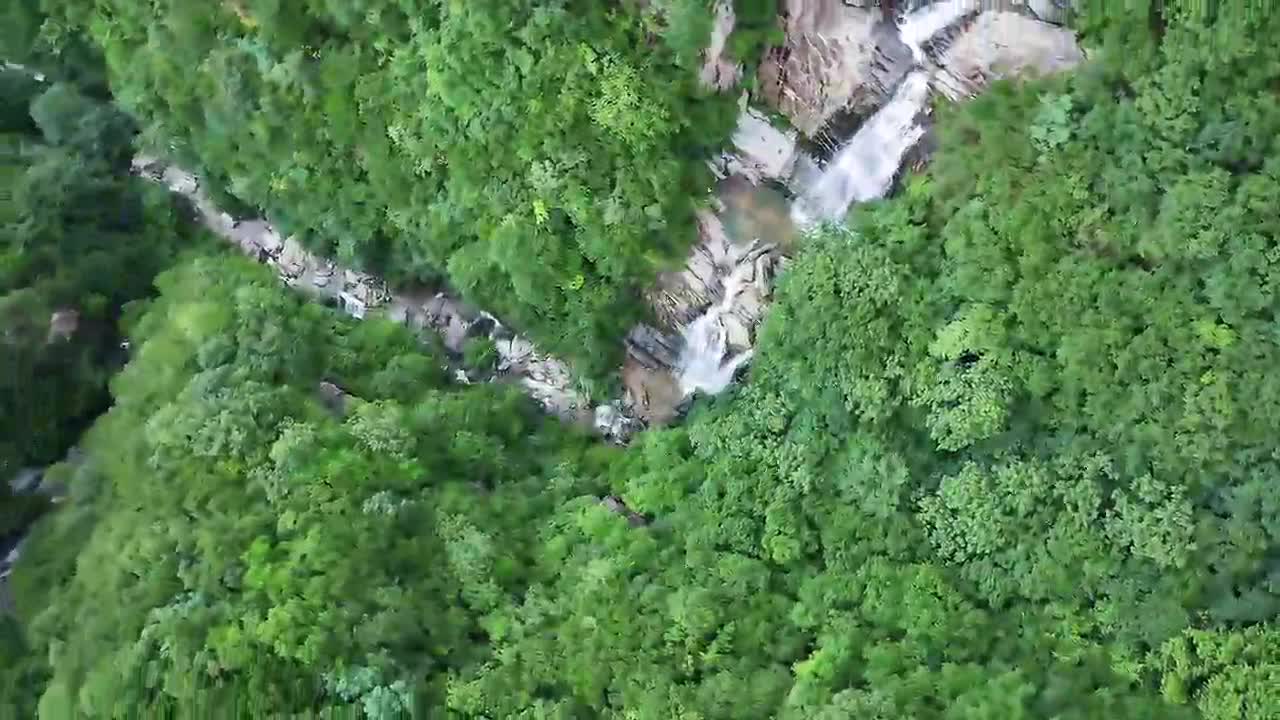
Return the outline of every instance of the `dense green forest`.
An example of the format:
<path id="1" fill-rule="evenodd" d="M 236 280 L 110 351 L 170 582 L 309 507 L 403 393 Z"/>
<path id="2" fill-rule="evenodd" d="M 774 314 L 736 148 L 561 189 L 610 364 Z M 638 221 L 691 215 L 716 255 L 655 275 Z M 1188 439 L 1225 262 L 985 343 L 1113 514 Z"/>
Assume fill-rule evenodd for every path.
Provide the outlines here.
<path id="1" fill-rule="evenodd" d="M 128 176 L 134 125 L 125 114 L 93 94 L 101 90 L 85 74 L 57 72 L 48 79 L 20 69 L 0 69 L 0 181 L 4 186 L 0 215 L 0 397 L 0 474 L 7 478 L 20 468 L 45 465 L 60 459 L 109 400 L 105 381 L 123 363 L 117 321 L 128 304 L 152 292 L 152 278 L 183 249 L 198 246 L 197 237 L 166 193 Z M 40 503 L 35 498 L 10 498 L 8 482 L 0 483 L 0 541 L 23 524 Z"/>
<path id="2" fill-rule="evenodd" d="M 97 91 L 3 75 L 30 110 L 4 109 L 16 198 L 53 193 L 6 216 L 5 292 L 33 295 L 39 314 L 96 293 L 103 336 L 122 331 L 131 343 L 129 363 L 110 380 L 111 407 L 80 439 L 83 457 L 49 469 L 70 495 L 37 523 L 12 580 L 17 619 L 0 624 L 0 717 L 375 717 L 712 719 L 1115 718 L 1258 720 L 1280 716 L 1280 411 L 1278 308 L 1280 277 L 1280 14 L 1175 3 L 1082 18 L 1096 58 L 1069 76 L 995 87 L 966 105 L 938 108 L 938 154 L 890 200 L 856 209 L 846 224 L 810 234 L 779 284 L 745 383 L 699 404 L 682 426 L 645 432 L 626 449 L 603 445 L 542 415 L 512 387 L 451 383 L 438 349 L 388 321 L 354 321 L 290 293 L 263 267 L 204 247 L 171 207 L 120 175 L 117 141 L 80 141 L 115 128 Z M 438 271 L 479 296 L 528 283 L 499 307 L 553 339 L 627 296 L 657 265 L 639 247 L 675 251 L 696 175 L 680 152 L 702 152 L 692 133 L 722 111 L 687 89 L 688 40 L 630 46 L 627 34 L 665 31 L 590 3 L 427 3 L 249 2 L 213 4 L 97 2 L 80 6 L 111 67 L 112 88 L 158 139 L 170 137 L 214 179 L 327 242 L 420 278 Z M 587 37 L 593 54 L 553 71 L 587 106 L 529 108 L 552 69 L 522 70 L 520 49 L 544 60 L 581 52 Z M 590 162 L 555 174 L 558 196 L 523 174 L 529 164 L 581 150 Z M 501 254 L 508 213 L 524 244 L 556 258 L 535 269 Z M 524 272 L 591 275 L 587 304 Z M 74 365 L 77 392 L 93 393 L 110 366 L 92 352 Z M 595 106 L 593 84 L 602 82 L 640 105 Z M 101 224 L 103 208 L 142 207 L 127 228 Z M 422 113 L 399 114 L 395 98 L 431 98 Z M 230 122 L 236 102 L 258 109 L 248 127 Z M 40 336 L 5 352 L 51 352 Z M 613 192 L 628 222 L 604 223 Z M 547 146 L 520 154 L 534 128 Z M 278 68 L 300 46 L 320 51 Z M 83 423 L 89 404 L 59 414 Z"/>
<path id="3" fill-rule="evenodd" d="M 436 282 L 443 279 L 595 378 L 608 374 L 620 359 L 621 336 L 640 316 L 639 292 L 663 266 L 682 260 L 694 236 L 692 213 L 712 179 L 703 161 L 728 134 L 736 108 L 731 99 L 708 97 L 696 84 L 690 39 L 655 43 L 652 25 L 641 13 L 594 0 L 405 1 L 396 3 L 243 1 L 211 2 L 121 0 L 79 4 L 64 11 L 103 45 L 116 97 L 165 148 L 170 144 L 226 194 L 263 209 L 288 231 L 346 263 L 370 267 L 394 282 Z"/>

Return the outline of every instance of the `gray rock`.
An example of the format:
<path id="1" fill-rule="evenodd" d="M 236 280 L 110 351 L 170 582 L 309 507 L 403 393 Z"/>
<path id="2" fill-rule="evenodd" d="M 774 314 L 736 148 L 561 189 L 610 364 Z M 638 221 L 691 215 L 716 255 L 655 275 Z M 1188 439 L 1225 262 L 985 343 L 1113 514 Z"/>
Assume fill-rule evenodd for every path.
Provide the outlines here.
<path id="1" fill-rule="evenodd" d="M 1072 31 L 1017 13 L 1000 11 L 983 12 L 961 33 L 954 39 L 938 59 L 939 71 L 935 75 L 935 86 L 952 100 L 960 100 L 975 95 L 992 82 L 998 79 L 1052 74 L 1073 68 L 1086 59 Z"/>
<path id="2" fill-rule="evenodd" d="M 1037 18 L 1045 22 L 1056 24 L 1065 23 L 1072 8 L 1073 4 L 1071 0 L 1028 0 L 1027 5 Z"/>
<path id="3" fill-rule="evenodd" d="M 600 504 L 612 512 L 620 515 L 627 519 L 628 523 L 631 527 L 642 527 L 648 524 L 649 520 L 642 515 L 631 510 L 622 499 L 611 495 L 601 499 Z"/>
<path id="4" fill-rule="evenodd" d="M 69 340 L 75 333 L 79 325 L 80 315 L 79 311 L 73 308 L 57 310 L 50 316 L 48 342 Z"/>
<path id="5" fill-rule="evenodd" d="M 674 420 L 678 415 L 678 409 L 684 398 L 672 370 L 665 367 L 644 367 L 631 356 L 623 364 L 622 377 L 625 393 L 624 401 L 630 412 L 645 423 L 651 425 L 664 425 Z"/>
<path id="6" fill-rule="evenodd" d="M 658 330 L 647 324 L 641 323 L 632 328 L 626 337 L 627 354 L 642 366 L 650 370 L 654 370 L 674 367 L 677 360 L 680 343 L 678 338 Z"/>
<path id="7" fill-rule="evenodd" d="M 703 56 L 704 61 L 698 77 L 703 86 L 722 92 L 735 87 L 742 77 L 743 67 L 726 56 L 727 41 L 733 30 L 735 23 L 735 16 L 732 3 L 728 0 L 719 0 L 716 5 L 711 37 Z"/>
<path id="8" fill-rule="evenodd" d="M 13 493 L 17 495 L 29 494 L 35 491 L 39 486 L 44 473 L 43 468 L 23 468 L 17 472 L 13 478 L 9 481 L 10 488 Z"/>
<path id="9" fill-rule="evenodd" d="M 871 112 L 886 99 L 890 91 L 911 68 L 911 52 L 901 41 L 892 25 L 887 23 L 883 9 L 852 7 L 839 0 L 786 0 L 785 47 L 766 58 L 759 70 L 762 91 L 774 107 L 787 116 L 799 131 L 813 138 L 832 118 L 841 113 L 865 114 Z"/>
<path id="10" fill-rule="evenodd" d="M 332 382 L 322 381 L 319 385 L 317 390 L 318 396 L 324 406 L 335 416 L 344 417 L 347 411 L 350 394 Z"/>
<path id="11" fill-rule="evenodd" d="M 736 152 L 724 161 L 725 175 L 742 175 L 754 183 L 763 180 L 782 180 L 790 176 L 796 159 L 796 132 L 779 130 L 761 113 L 753 108 L 744 107 L 740 113 L 732 140 Z"/>

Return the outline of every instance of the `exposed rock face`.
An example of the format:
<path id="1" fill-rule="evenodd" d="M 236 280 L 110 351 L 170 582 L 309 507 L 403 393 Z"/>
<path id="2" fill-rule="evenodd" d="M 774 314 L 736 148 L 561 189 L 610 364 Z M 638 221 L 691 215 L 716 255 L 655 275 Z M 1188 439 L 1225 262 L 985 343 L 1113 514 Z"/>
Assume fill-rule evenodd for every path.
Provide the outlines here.
<path id="1" fill-rule="evenodd" d="M 761 65 L 759 75 L 765 97 L 790 120 L 797 129 L 809 137 L 814 137 L 836 114 L 847 113 L 858 115 L 869 113 L 886 100 L 891 90 L 912 67 L 911 52 L 898 38 L 883 9 L 854 7 L 839 0 L 787 0 L 785 8 L 785 46 L 771 53 Z"/>
<path id="2" fill-rule="evenodd" d="M 720 217 L 704 209 L 697 214 L 700 240 L 681 270 L 661 274 L 649 297 L 661 327 L 675 329 L 686 328 L 711 306 L 725 298 L 727 281 L 736 274 L 742 279 L 736 288 L 734 308 L 725 315 L 730 345 L 744 348 L 749 346 L 754 329 L 760 318 L 779 256 L 773 243 L 758 239 L 736 242 L 729 236 Z M 684 343 L 665 337 L 662 344 L 665 348 L 681 347 Z"/>
<path id="3" fill-rule="evenodd" d="M 673 357 L 670 366 L 657 368 L 644 366 L 632 356 L 627 359 L 622 370 L 622 378 L 627 397 L 631 399 L 633 410 L 640 419 L 651 425 L 662 425 L 670 423 L 677 418 L 685 399 L 677 381 L 670 368 L 675 366 L 677 358 Z"/>
<path id="4" fill-rule="evenodd" d="M 679 328 L 691 322 L 718 293 L 722 279 L 736 263 L 730 241 L 718 216 L 707 210 L 697 212 L 699 241 L 681 269 L 660 274 L 654 288 L 647 294 L 660 326 L 666 328 Z"/>
<path id="5" fill-rule="evenodd" d="M 1069 13 L 1073 5 L 1072 0 L 1028 0 L 1028 6 L 1038 19 L 1049 23 L 1060 24 L 1066 22 Z"/>
<path id="6" fill-rule="evenodd" d="M 787 116 L 798 130 L 811 138 L 823 138 L 825 127 L 843 116 L 866 116 L 882 105 L 914 65 L 936 64 L 949 70 L 935 78 L 938 89 L 953 100 L 971 96 L 993 80 L 1033 72 L 1052 73 L 1077 64 L 1083 57 L 1070 31 L 1047 24 L 1064 22 L 1071 1 L 1065 0 L 988 0 L 941 0 L 931 3 L 853 3 L 842 0 L 786 0 L 786 44 L 766 57 L 759 70 L 762 90 L 769 103 Z M 894 6 L 916 8 L 894 20 Z M 960 33 L 953 32 L 962 20 L 973 20 Z"/>
<path id="7" fill-rule="evenodd" d="M 16 473 L 9 481 L 10 491 L 16 495 L 21 495 L 34 493 L 40 487 L 44 472 L 42 468 L 23 468 Z"/>
<path id="8" fill-rule="evenodd" d="M 625 339 L 629 361 L 640 367 L 650 370 L 665 370 L 675 367 L 680 349 L 679 341 L 671 335 L 644 323 L 641 323 L 632 328 Z"/>
<path id="9" fill-rule="evenodd" d="M 80 313 L 74 309 L 62 309 L 52 313 L 50 318 L 48 342 L 69 340 L 79 327 Z"/>
<path id="10" fill-rule="evenodd" d="M 649 521 L 642 515 L 630 509 L 622 499 L 616 496 L 610 495 L 601 499 L 600 504 L 610 511 L 627 519 L 629 525 L 634 528 L 648 525 Z"/>
<path id="11" fill-rule="evenodd" d="M 706 210 L 698 212 L 700 241 L 681 270 L 661 274 L 649 298 L 661 327 L 679 332 L 679 337 L 650 328 L 643 328 L 646 347 L 679 348 L 676 363 L 663 362 L 677 380 L 681 398 L 695 391 L 717 392 L 731 381 L 735 371 L 749 359 L 756 330 L 763 316 L 775 274 L 781 268 L 782 256 L 777 244 L 756 238 L 734 240 L 727 232 L 719 216 Z M 654 415 L 670 415 L 676 410 L 664 403 L 663 412 Z M 654 364 L 641 361 L 640 366 L 652 370 Z"/>
<path id="12" fill-rule="evenodd" d="M 735 16 L 731 0 L 719 0 L 715 7 L 715 16 L 710 41 L 704 53 L 704 62 L 699 74 L 700 80 L 704 87 L 723 92 L 735 87 L 740 80 L 743 72 L 743 67 L 726 56 L 727 41 L 734 28 Z"/>
<path id="13" fill-rule="evenodd" d="M 322 403 L 334 415 L 340 418 L 347 414 L 350 396 L 346 391 L 332 382 L 322 381 L 318 387 L 317 394 Z"/>
<path id="14" fill-rule="evenodd" d="M 735 151 L 724 155 L 712 164 L 712 169 L 720 179 L 737 175 L 744 177 L 754 183 L 764 180 L 784 180 L 791 175 L 797 158 L 796 132 L 777 129 L 759 110 L 743 106 L 732 140 Z"/>
<path id="15" fill-rule="evenodd" d="M 990 11 L 981 14 L 944 47 L 935 49 L 939 72 L 934 76 L 937 89 L 951 99 L 958 100 L 973 96 L 993 81 L 1005 78 L 1052 74 L 1073 68 L 1085 59 L 1073 33 L 1069 30 L 1042 22 L 1023 14 L 1003 11 Z"/>

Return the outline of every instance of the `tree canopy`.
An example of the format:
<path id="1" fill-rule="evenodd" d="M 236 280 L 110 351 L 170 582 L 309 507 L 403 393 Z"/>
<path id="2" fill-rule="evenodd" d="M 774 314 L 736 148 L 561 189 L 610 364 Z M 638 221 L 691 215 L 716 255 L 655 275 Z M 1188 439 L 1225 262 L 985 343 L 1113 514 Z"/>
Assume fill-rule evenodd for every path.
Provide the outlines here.
<path id="1" fill-rule="evenodd" d="M 0 478 L 0 541 L 24 524 L 39 502 L 11 497 L 8 480 L 19 468 L 44 465 L 61 458 L 108 401 L 106 380 L 124 361 L 115 324 L 128 304 L 150 293 L 152 278 L 184 247 L 196 246 L 198 235 L 184 220 L 167 194 L 128 176 L 133 122 L 111 104 L 85 94 L 79 85 L 39 79 L 31 70 L 0 68 L 0 173 L 5 190 L 0 208 Z"/>
<path id="2" fill-rule="evenodd" d="M 584 374 L 602 378 L 618 365 L 622 334 L 644 313 L 639 293 L 662 267 L 682 260 L 693 236 L 692 211 L 707 191 L 711 177 L 703 161 L 728 134 L 736 107 L 699 91 L 689 57 L 657 39 L 660 30 L 630 3 L 559 0 L 415 1 L 394 3 L 277 2 L 261 0 L 209 3 L 110 1 L 69 13 L 103 45 L 115 94 L 166 152 L 175 152 L 244 204 L 261 207 L 288 232 L 300 234 L 312 248 L 379 272 L 394 282 L 436 282 L 442 278 L 561 356 L 572 359 Z"/>
<path id="3" fill-rule="evenodd" d="M 0 673 L 13 714 L 24 717 L 208 716 L 712 719 L 1273 718 L 1280 712 L 1277 618 L 1280 608 L 1279 386 L 1276 381 L 1280 181 L 1280 16 L 1221 6 L 1212 14 L 1169 3 L 1154 36 L 1146 13 L 1089 20 L 1101 55 L 1069 77 L 997 86 L 974 102 L 939 109 L 939 150 L 927 172 L 907 180 L 901 193 L 807 237 L 778 286 L 745 384 L 697 405 L 683 426 L 646 432 L 626 449 L 598 445 L 540 414 L 513 387 L 452 384 L 431 344 L 384 320 L 355 321 L 287 293 L 264 268 L 225 255 L 187 260 L 159 277 L 160 297 L 127 318 L 133 357 L 111 383 L 114 406 L 86 435 L 84 460 L 52 470 L 71 486 L 70 500 L 39 523 L 13 579 L 21 629 Z"/>

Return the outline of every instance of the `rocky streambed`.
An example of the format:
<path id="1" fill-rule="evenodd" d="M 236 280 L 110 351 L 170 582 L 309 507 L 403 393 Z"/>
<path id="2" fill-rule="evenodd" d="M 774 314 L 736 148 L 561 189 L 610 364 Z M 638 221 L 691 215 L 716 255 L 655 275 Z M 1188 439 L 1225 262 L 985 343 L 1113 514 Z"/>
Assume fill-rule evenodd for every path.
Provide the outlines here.
<path id="1" fill-rule="evenodd" d="M 647 295 L 655 322 L 634 327 L 627 335 L 622 397 L 594 406 L 566 362 L 546 354 L 493 316 L 444 292 L 398 291 L 374 277 L 307 252 L 294 238 L 284 237 L 265 219 L 234 219 L 215 205 L 193 175 L 152 157 L 135 158 L 135 171 L 188 198 L 207 227 L 249 255 L 274 268 L 285 283 L 360 317 L 378 313 L 420 331 L 437 333 L 447 349 L 458 354 L 470 338 L 489 338 L 498 352 L 496 371 L 482 378 L 455 367 L 460 381 L 499 380 L 516 382 L 551 414 L 594 427 L 605 437 L 622 443 L 641 426 L 671 422 L 692 395 L 721 392 L 750 360 L 776 277 L 808 229 L 820 223 L 840 221 L 852 205 L 882 197 L 890 190 L 911 150 L 928 132 L 931 102 L 936 96 L 957 102 L 971 96 L 995 79 L 1063 70 L 1084 59 L 1071 32 L 1037 18 L 1021 3 L 966 0 L 920 3 L 903 13 L 851 6 L 840 0 L 784 0 L 780 18 L 787 40 L 767 53 L 757 71 L 763 108 L 750 105 L 744 92 L 732 151 L 707 162 L 720 180 L 697 217 L 699 240 L 681 267 L 661 274 Z M 734 93 L 744 70 L 723 55 L 734 20 L 730 2 L 721 2 L 700 77 L 709 89 Z"/>

